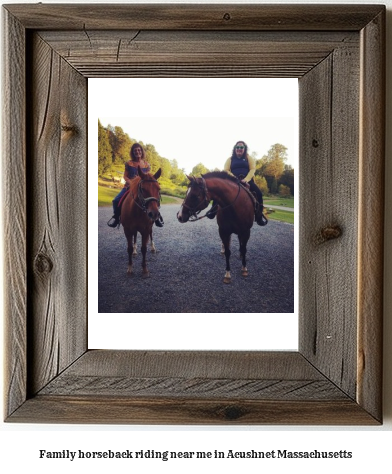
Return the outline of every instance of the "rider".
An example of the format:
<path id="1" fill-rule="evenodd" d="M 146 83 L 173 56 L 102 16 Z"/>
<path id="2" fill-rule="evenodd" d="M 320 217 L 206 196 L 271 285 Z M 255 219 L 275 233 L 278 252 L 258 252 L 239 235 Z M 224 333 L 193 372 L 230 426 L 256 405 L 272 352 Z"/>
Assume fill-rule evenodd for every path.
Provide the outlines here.
<path id="1" fill-rule="evenodd" d="M 257 225 L 264 226 L 269 222 L 263 213 L 263 198 L 262 193 L 254 181 L 253 177 L 256 169 L 255 159 L 247 154 L 248 148 L 244 141 L 238 141 L 235 145 L 232 152 L 232 156 L 227 159 L 224 166 L 224 170 L 238 178 L 244 184 L 249 186 L 251 192 L 254 194 L 259 205 L 255 215 Z M 207 217 L 213 219 L 217 212 L 217 206 L 213 204 L 211 210 L 207 212 Z"/>
<path id="2" fill-rule="evenodd" d="M 122 197 L 129 189 L 131 180 L 138 176 L 138 165 L 144 173 L 150 172 L 150 165 L 145 159 L 145 151 L 139 143 L 132 144 L 130 151 L 130 155 L 131 159 L 125 163 L 125 169 L 123 177 L 125 181 L 125 185 L 117 196 L 112 200 L 114 214 L 108 223 L 108 226 L 115 228 L 119 225 L 120 220 L 121 206 L 119 206 Z M 154 223 L 159 227 L 163 227 L 164 223 L 161 214 Z"/>

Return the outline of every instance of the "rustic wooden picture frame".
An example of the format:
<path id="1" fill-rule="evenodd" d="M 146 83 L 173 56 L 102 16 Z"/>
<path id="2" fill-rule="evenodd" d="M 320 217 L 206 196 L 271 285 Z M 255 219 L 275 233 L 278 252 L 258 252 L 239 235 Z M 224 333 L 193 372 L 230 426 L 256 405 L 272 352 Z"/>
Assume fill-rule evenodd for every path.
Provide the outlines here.
<path id="1" fill-rule="evenodd" d="M 383 192 L 385 72 L 385 6 L 375 5 L 78 5 L 20 4 L 3 6 L 4 43 L 3 68 L 5 291 L 6 356 L 5 379 L 5 420 L 11 422 L 80 423 L 219 424 L 382 424 L 382 379 Z M 184 352 L 87 350 L 87 77 L 298 77 L 300 94 L 300 163 L 299 352 Z"/>

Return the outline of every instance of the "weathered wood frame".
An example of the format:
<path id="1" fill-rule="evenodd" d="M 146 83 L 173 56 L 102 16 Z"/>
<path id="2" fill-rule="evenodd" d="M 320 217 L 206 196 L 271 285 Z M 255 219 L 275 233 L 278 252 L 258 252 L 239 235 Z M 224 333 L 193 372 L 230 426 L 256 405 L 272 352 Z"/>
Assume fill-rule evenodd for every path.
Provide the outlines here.
<path id="1" fill-rule="evenodd" d="M 378 424 L 382 422 L 382 328 L 385 15 L 384 5 L 109 5 L 36 5 L 8 5 L 3 8 L 4 42 L 3 86 L 4 147 L 5 322 L 6 326 L 5 419 L 12 422 L 87 423 L 276 424 Z M 96 76 L 163 77 L 298 77 L 300 86 L 300 329 L 299 352 L 163 352 L 87 350 L 87 207 L 86 203 L 87 137 L 87 78 Z"/>

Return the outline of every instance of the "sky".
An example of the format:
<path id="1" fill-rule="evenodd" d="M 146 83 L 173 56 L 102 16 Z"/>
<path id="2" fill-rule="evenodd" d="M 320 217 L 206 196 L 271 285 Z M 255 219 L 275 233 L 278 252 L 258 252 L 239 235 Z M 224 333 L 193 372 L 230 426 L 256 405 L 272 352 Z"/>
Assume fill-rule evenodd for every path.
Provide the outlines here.
<path id="1" fill-rule="evenodd" d="M 171 160 L 176 159 L 179 167 L 190 173 L 193 167 L 201 162 L 209 169 L 222 169 L 225 161 L 231 154 L 234 144 L 241 139 L 248 144 L 249 152 L 255 152 L 257 157 L 261 159 L 275 143 L 280 143 L 287 147 L 288 163 L 295 167 L 298 156 L 298 83 L 296 79 L 219 78 L 133 79 L 89 79 L 89 121 L 97 122 L 98 117 L 103 125 L 119 126 L 132 138 L 147 144 L 153 144 L 160 156 Z"/>

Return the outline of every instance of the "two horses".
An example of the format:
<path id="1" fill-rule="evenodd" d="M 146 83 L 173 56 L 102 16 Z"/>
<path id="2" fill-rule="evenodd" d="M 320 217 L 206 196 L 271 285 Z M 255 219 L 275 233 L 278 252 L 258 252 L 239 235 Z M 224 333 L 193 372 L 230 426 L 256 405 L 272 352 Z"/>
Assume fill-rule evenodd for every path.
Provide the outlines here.
<path id="1" fill-rule="evenodd" d="M 232 234 L 236 234 L 239 240 L 242 263 L 241 273 L 244 277 L 248 276 L 246 261 L 247 245 L 255 215 L 255 200 L 252 194 L 234 177 L 224 172 L 210 172 L 199 178 L 188 176 L 190 182 L 187 193 L 177 216 L 178 221 L 182 223 L 200 219 L 197 215 L 208 206 L 211 200 L 218 204 L 217 221 L 226 259 L 226 270 L 223 283 L 231 283 L 230 257 L 231 256 L 230 243 Z M 152 241 L 152 227 L 159 214 L 160 196 L 158 179 L 161 173 L 160 169 L 153 176 L 149 173 L 143 173 L 138 167 L 138 177 L 131 181 L 130 190 L 122 205 L 121 214 L 121 221 L 128 244 L 128 273 L 132 273 L 132 257 L 136 243 L 137 231 L 142 235 L 142 275 L 144 279 L 149 276 L 146 263 L 147 242 L 151 239 L 153 252 L 155 248 Z"/>
<path id="2" fill-rule="evenodd" d="M 241 273 L 244 277 L 248 276 L 248 271 L 246 265 L 247 244 L 250 236 L 250 231 L 253 225 L 255 214 L 255 200 L 252 194 L 234 177 L 225 172 L 210 172 L 199 178 L 188 176 L 190 182 L 186 196 L 180 210 L 177 215 L 179 222 L 184 223 L 190 220 L 198 220 L 197 214 L 206 208 L 212 200 L 219 205 L 217 215 L 217 221 L 226 259 L 226 272 L 224 278 L 224 283 L 231 283 L 231 277 L 230 258 L 231 252 L 230 247 L 231 235 L 234 234 L 238 235 L 240 247 L 240 254 L 242 261 L 242 268 Z"/>

